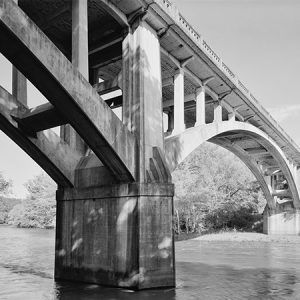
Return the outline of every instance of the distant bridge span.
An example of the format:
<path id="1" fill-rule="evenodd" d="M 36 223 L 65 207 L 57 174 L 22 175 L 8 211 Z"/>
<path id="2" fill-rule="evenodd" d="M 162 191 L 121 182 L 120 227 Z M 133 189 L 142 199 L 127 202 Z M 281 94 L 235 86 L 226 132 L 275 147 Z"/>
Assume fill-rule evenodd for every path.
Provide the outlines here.
<path id="1" fill-rule="evenodd" d="M 265 210 L 264 229 L 266 233 L 300 234 L 299 191 L 300 149 L 261 105 L 242 82 L 168 0 L 66 0 L 40 1 L 30 0 L 0 0 L 0 51 L 13 65 L 12 93 L 0 87 L 0 129 L 6 134 L 40 165 L 58 183 L 55 278 L 140 289 L 175 285 L 174 241 L 172 228 L 174 188 L 170 172 L 204 141 L 209 141 L 228 149 L 242 159 L 260 182 L 268 204 Z M 36 86 L 49 102 L 37 107 L 27 107 L 27 78 Z M 48 130 L 61 125 L 60 136 Z M 168 116 L 168 126 L 164 130 L 163 113 Z M 121 109 L 121 119 L 114 113 L 116 109 Z"/>

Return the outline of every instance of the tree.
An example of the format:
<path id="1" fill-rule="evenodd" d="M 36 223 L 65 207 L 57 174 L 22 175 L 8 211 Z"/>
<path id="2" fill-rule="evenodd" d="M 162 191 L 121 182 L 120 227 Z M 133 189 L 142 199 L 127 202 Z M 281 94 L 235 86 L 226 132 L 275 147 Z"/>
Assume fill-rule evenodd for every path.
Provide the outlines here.
<path id="1" fill-rule="evenodd" d="M 1 172 L 0 173 L 0 196 L 1 194 L 3 195 L 7 195 L 5 194 L 9 193 L 11 186 L 12 188 L 12 184 L 11 180 L 6 180 L 3 176 Z"/>
<path id="2" fill-rule="evenodd" d="M 18 205 L 13 208 L 9 215 L 9 223 L 21 227 L 35 227 L 44 228 L 53 227 L 55 222 L 56 204 L 55 197 L 56 185 L 49 176 L 44 173 L 41 173 L 32 179 L 28 181 L 25 185 L 29 193 L 29 197 L 22 201 L 22 203 Z"/>
<path id="3" fill-rule="evenodd" d="M 12 181 L 10 180 L 6 180 L 2 174 L 1 172 L 0 174 L 0 224 L 6 223 L 8 218 L 8 214 L 9 212 L 13 207 L 15 205 L 19 202 L 17 201 L 13 201 L 16 199 L 10 199 L 5 197 L 10 191 L 11 186 L 12 188 Z"/>

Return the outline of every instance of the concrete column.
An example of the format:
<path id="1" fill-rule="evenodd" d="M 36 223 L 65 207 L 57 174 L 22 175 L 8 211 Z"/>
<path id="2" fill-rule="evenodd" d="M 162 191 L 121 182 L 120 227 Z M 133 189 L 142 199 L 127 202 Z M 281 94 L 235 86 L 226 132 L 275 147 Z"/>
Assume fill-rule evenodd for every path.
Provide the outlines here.
<path id="1" fill-rule="evenodd" d="M 229 113 L 228 114 L 228 121 L 235 121 L 235 119 L 236 115 L 234 111 L 233 111 Z"/>
<path id="2" fill-rule="evenodd" d="M 174 110 L 173 108 L 169 108 L 168 115 L 168 127 L 167 132 L 172 133 L 174 128 Z"/>
<path id="3" fill-rule="evenodd" d="M 12 69 L 12 95 L 18 99 L 22 104 L 27 105 L 27 81 L 23 74 L 20 72 L 13 66 Z"/>
<path id="4" fill-rule="evenodd" d="M 205 123 L 205 89 L 206 88 L 202 87 L 196 90 L 196 121 L 195 126 L 204 125 Z"/>
<path id="5" fill-rule="evenodd" d="M 219 102 L 216 101 L 214 104 L 214 122 L 222 122 L 222 107 L 219 103 Z"/>
<path id="6" fill-rule="evenodd" d="M 88 11 L 87 0 L 72 0 L 72 62 L 73 64 L 88 81 L 89 79 L 89 74 L 88 51 Z M 86 145 L 74 129 L 70 125 L 66 125 L 61 127 L 61 138 L 65 140 L 72 148 L 75 148 L 83 154 L 86 152 Z"/>
<path id="7" fill-rule="evenodd" d="M 164 147 L 163 126 L 162 97 L 161 62 L 160 55 L 160 44 L 156 32 L 146 22 L 140 21 L 133 26 L 133 27 L 123 42 L 123 104 L 123 122 L 127 125 L 128 129 L 135 133 L 138 138 L 139 153 L 137 173 L 138 182 L 146 182 L 146 173 L 149 168 L 149 160 L 152 156 L 154 146 L 158 147 L 163 151 Z"/>
<path id="8" fill-rule="evenodd" d="M 174 77 L 174 127 L 173 134 L 178 134 L 184 131 L 185 130 L 184 111 L 184 69 L 180 68 L 177 73 Z"/>
<path id="9" fill-rule="evenodd" d="M 27 105 L 27 81 L 23 74 L 20 72 L 13 66 L 12 69 L 12 95 L 19 100 L 22 104 Z M 18 0 L 14 0 L 15 3 L 18 4 Z"/>
<path id="10" fill-rule="evenodd" d="M 74 66 L 76 66 L 83 76 L 88 80 L 89 74 L 88 51 L 88 11 L 87 0 L 72 0 L 72 62 Z"/>

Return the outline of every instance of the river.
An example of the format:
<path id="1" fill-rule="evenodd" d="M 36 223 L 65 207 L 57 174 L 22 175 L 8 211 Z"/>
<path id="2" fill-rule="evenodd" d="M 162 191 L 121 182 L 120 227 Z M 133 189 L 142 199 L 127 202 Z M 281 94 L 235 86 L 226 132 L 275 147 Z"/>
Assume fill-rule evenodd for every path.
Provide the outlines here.
<path id="1" fill-rule="evenodd" d="M 300 237 L 296 238 L 291 241 L 283 240 L 276 240 L 272 242 L 250 241 L 241 242 L 235 241 L 213 241 L 191 240 L 176 243 L 176 275 L 177 285 L 176 289 L 151 290 L 136 292 L 123 289 L 105 288 L 90 284 L 75 284 L 64 282 L 55 283 L 53 279 L 54 249 L 54 230 L 21 229 L 4 226 L 0 226 L 0 300 L 39 300 L 43 299 L 64 300 L 89 300 L 94 299 L 121 300 L 134 299 L 143 300 L 147 299 L 164 300 L 203 299 L 207 300 L 226 299 L 300 299 Z"/>

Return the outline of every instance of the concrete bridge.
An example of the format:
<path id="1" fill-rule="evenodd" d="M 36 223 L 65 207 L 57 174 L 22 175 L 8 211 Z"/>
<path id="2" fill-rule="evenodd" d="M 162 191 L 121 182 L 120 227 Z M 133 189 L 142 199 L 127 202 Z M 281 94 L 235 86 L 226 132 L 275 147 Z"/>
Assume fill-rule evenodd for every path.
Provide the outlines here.
<path id="1" fill-rule="evenodd" d="M 113 286 L 140 289 L 175 285 L 174 242 L 172 228 L 174 188 L 170 174 L 176 166 L 205 141 L 210 141 L 232 151 L 248 166 L 260 183 L 268 203 L 265 212 L 264 229 L 266 233 L 300 234 L 299 168 L 300 152 L 298 147 L 222 60 L 168 0 L 59 0 L 47 1 L 25 0 L 0 0 L 0 52 L 14 64 L 12 94 L 0 87 L 0 128 L 39 164 L 58 183 L 55 278 L 91 282 Z M 32 82 L 50 102 L 34 108 L 28 108 L 26 78 Z M 168 129 L 163 130 L 163 113 L 168 115 Z M 60 136 L 49 130 L 61 125 Z M 116 108 L 122 111 L 121 121 L 115 113 Z"/>

